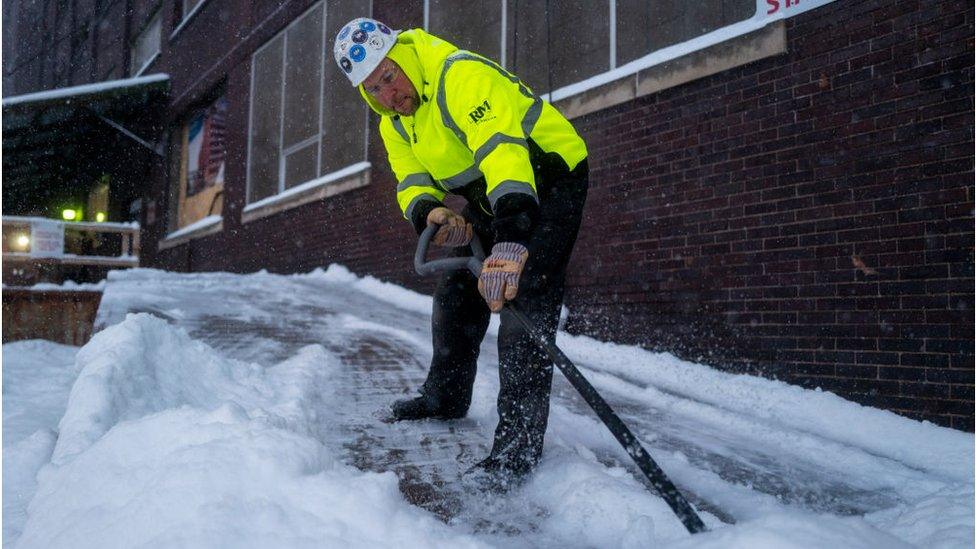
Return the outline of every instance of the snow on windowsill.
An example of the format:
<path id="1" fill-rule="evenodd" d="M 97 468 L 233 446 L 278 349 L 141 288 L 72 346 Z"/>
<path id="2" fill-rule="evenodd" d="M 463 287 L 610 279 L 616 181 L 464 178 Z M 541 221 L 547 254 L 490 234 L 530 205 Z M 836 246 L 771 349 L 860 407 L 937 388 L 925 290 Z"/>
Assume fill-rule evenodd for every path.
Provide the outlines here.
<path id="1" fill-rule="evenodd" d="M 158 49 L 139 69 L 134 76 L 138 77 L 141 75 L 160 57 L 161 53 Z"/>
<path id="2" fill-rule="evenodd" d="M 723 27 L 709 33 L 681 43 L 661 49 L 611 70 L 573 84 L 556 89 L 542 97 L 548 101 L 553 102 L 568 98 L 634 74 L 646 69 L 715 45 L 762 28 L 771 22 L 771 20 L 752 18 Z"/>
<path id="3" fill-rule="evenodd" d="M 297 196 L 312 190 L 360 173 L 370 169 L 371 163 L 367 161 L 354 164 L 342 169 L 286 190 L 280 193 L 249 204 L 244 207 L 243 212 L 249 212 L 288 201 Z"/>
<path id="4" fill-rule="evenodd" d="M 187 226 L 166 235 L 163 241 L 171 241 L 185 237 L 202 230 L 216 225 L 222 222 L 223 218 L 221 215 L 212 215 L 203 218 Z"/>
<path id="5" fill-rule="evenodd" d="M 169 40 L 173 41 L 176 37 L 183 29 L 202 8 L 206 4 L 208 3 L 208 0 L 201 0 L 182 20 L 170 35 Z"/>

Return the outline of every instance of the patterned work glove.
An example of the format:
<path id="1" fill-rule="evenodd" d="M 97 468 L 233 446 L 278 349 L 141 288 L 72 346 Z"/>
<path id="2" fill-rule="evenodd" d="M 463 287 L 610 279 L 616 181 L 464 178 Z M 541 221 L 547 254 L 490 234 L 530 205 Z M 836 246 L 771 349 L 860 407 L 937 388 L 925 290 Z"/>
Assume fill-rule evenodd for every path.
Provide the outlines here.
<path id="1" fill-rule="evenodd" d="M 505 302 L 513 300 L 517 295 L 519 279 L 528 257 L 527 247 L 514 242 L 501 242 L 494 245 L 491 254 L 484 261 L 478 284 L 479 291 L 486 301 L 491 311 L 496 312 L 501 310 Z"/>
<path id="2" fill-rule="evenodd" d="M 446 207 L 438 207 L 430 211 L 427 217 L 427 225 L 435 224 L 440 226 L 432 239 L 433 243 L 439 246 L 450 247 L 456 247 L 468 245 L 472 239 L 473 231 L 471 224 L 466 221 L 463 217 Z"/>

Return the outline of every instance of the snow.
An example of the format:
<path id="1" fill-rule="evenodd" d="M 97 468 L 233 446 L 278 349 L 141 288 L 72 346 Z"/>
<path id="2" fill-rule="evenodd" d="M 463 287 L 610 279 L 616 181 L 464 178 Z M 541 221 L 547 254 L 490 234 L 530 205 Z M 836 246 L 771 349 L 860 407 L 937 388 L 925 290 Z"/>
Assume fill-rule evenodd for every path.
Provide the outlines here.
<path id="1" fill-rule="evenodd" d="M 54 221 L 63 224 L 66 229 L 78 229 L 82 228 L 89 229 L 138 229 L 140 226 L 138 222 L 111 222 L 107 221 L 101 222 L 77 222 L 56 220 L 47 218 L 30 216 L 11 216 L 3 215 L 3 221 L 9 223 L 15 223 L 27 225 L 35 221 Z"/>
<path id="2" fill-rule="evenodd" d="M 121 89 L 169 80 L 169 75 L 161 73 L 133 78 L 108 81 L 50 90 L 11 97 L 3 99 L 2 103 L 3 107 L 9 107 L 34 102 L 46 101 L 54 99 L 70 98 Z"/>
<path id="3" fill-rule="evenodd" d="M 65 410 L 69 392 L 78 372 L 73 361 L 78 348 L 40 340 L 9 342 L 3 345 L 3 387 L 3 543 L 20 535 L 26 516 L 26 507 L 36 488 L 36 474 L 49 460 L 54 447 L 57 425 Z"/>
<path id="4" fill-rule="evenodd" d="M 96 322 L 101 329 L 82 349 L 37 340 L 3 345 L 4 545 L 19 547 L 478 547 L 501 546 L 596 547 L 973 547 L 973 436 L 858 405 L 826 392 L 806 390 L 768 379 L 727 374 L 665 354 L 559 333 L 558 344 L 628 423 L 651 454 L 699 510 L 710 531 L 690 537 L 661 499 L 646 489 L 623 450 L 563 380 L 556 381 L 544 460 L 529 481 L 510 495 L 469 498 L 448 519 L 408 501 L 403 470 L 433 468 L 449 474 L 484 456 L 494 425 L 495 368 L 494 328 L 483 347 L 472 408 L 466 420 L 384 424 L 370 414 L 420 382 L 428 356 L 430 297 L 334 266 L 303 275 L 176 274 L 144 269 L 110 272 Z M 368 467 L 369 460 L 389 455 L 398 441 L 420 441 L 389 467 Z"/>
<path id="5" fill-rule="evenodd" d="M 285 202 L 292 197 L 303 194 L 313 189 L 318 188 L 370 169 L 371 163 L 366 161 L 362 161 L 348 166 L 339 170 L 290 188 L 269 197 L 247 204 L 243 211 L 247 212 L 280 203 Z"/>
<path id="6" fill-rule="evenodd" d="M 166 235 L 165 239 L 174 239 L 194 232 L 198 230 L 212 226 L 222 222 L 223 219 L 221 215 L 210 215 Z"/>
<path id="7" fill-rule="evenodd" d="M 41 291 L 103 291 L 105 286 L 105 280 L 94 283 L 79 283 L 72 280 L 65 280 L 62 284 L 46 283 L 38 283 L 27 287 L 11 286 L 3 285 L 3 289 L 9 289 Z"/>

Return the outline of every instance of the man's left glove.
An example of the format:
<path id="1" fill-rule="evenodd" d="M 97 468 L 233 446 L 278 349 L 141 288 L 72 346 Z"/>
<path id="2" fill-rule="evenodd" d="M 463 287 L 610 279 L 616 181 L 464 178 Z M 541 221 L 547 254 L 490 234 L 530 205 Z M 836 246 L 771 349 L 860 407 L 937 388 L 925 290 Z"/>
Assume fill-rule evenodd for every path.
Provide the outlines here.
<path id="1" fill-rule="evenodd" d="M 447 207 L 437 207 L 430 211 L 427 217 L 427 225 L 434 224 L 440 226 L 432 239 L 435 245 L 449 247 L 467 246 L 473 238 L 473 228 L 463 217 Z"/>
<path id="2" fill-rule="evenodd" d="M 478 283 L 478 288 L 492 312 L 497 312 L 501 310 L 505 302 L 513 300 L 517 296 L 519 279 L 528 257 L 527 247 L 514 242 L 499 242 L 493 246 L 491 255 L 486 258 L 483 264 Z"/>

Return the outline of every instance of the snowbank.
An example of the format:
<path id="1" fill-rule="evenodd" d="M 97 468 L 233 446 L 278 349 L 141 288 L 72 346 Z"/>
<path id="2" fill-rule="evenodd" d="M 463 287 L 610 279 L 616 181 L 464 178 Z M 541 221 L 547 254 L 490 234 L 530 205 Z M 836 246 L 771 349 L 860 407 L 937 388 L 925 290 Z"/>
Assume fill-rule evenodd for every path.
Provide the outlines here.
<path id="1" fill-rule="evenodd" d="M 366 547 L 388 546 L 463 547 L 479 546 L 477 540 L 455 533 L 426 513 L 402 501 L 394 474 L 365 474 L 340 462 L 312 436 L 317 430 L 329 428 L 326 420 L 315 416 L 314 396 L 321 395 L 334 359 L 318 346 L 306 347 L 294 358 L 269 368 L 223 358 L 206 345 L 189 338 L 185 332 L 149 315 L 137 314 L 98 334 L 78 354 L 79 377 L 72 389 L 51 462 L 38 476 L 38 485 L 18 547 L 320 547 L 327 546 Z"/>
<path id="2" fill-rule="evenodd" d="M 77 374 L 74 361 L 78 348 L 41 340 L 29 340 L 4 344 L 2 349 L 3 361 L 3 542 L 5 546 L 19 535 L 26 520 L 26 508 L 36 488 L 36 474 L 50 459 L 56 439 L 57 424 L 64 412 L 68 394 Z"/>

